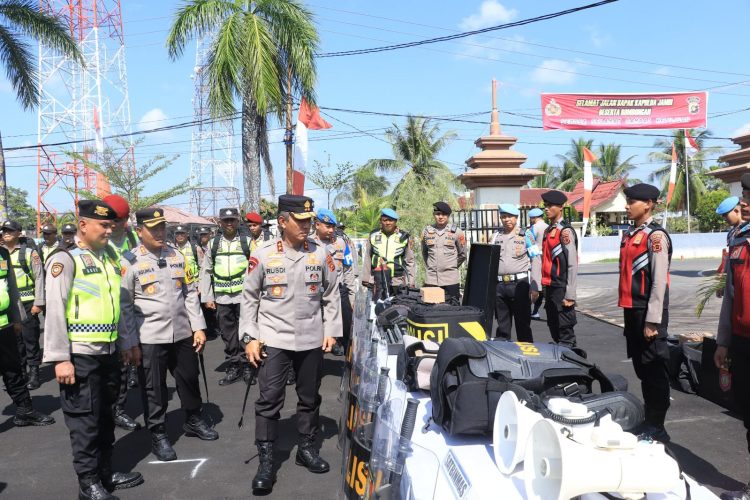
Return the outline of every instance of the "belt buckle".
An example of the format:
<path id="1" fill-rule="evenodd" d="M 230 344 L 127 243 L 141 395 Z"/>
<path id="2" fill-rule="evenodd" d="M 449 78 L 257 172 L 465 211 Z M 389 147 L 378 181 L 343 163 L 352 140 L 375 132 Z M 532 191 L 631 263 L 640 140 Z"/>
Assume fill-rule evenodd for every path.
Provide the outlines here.
<path id="1" fill-rule="evenodd" d="M 511 276 L 509 275 L 503 275 L 502 278 L 503 282 L 505 282 L 506 283 L 511 281 Z"/>

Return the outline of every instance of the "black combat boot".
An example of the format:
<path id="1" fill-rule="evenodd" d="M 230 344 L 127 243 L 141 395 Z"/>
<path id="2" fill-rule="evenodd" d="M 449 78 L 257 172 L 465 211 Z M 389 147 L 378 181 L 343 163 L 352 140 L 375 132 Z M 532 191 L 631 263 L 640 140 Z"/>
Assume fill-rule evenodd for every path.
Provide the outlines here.
<path id="1" fill-rule="evenodd" d="M 116 426 L 125 430 L 129 431 L 133 431 L 141 429 L 141 424 L 136 421 L 132 418 L 125 412 L 123 408 L 119 408 L 115 408 L 115 413 L 113 419 Z"/>
<path id="2" fill-rule="evenodd" d="M 213 428 L 209 427 L 205 420 L 197 413 L 188 415 L 186 421 L 183 425 L 183 429 L 188 436 L 195 436 L 202 440 L 217 440 L 219 437 L 218 433 Z"/>
<path id="3" fill-rule="evenodd" d="M 142 475 L 138 472 L 113 472 L 111 465 L 111 456 L 107 458 L 103 457 L 100 459 L 99 476 L 102 484 L 108 492 L 112 492 L 117 489 L 125 489 L 137 486 L 144 482 Z"/>
<path id="4" fill-rule="evenodd" d="M 93 476 L 79 477 L 79 492 L 78 496 L 79 500 L 119 500 L 119 498 L 110 494 L 104 486 L 97 475 L 91 475 Z"/>
<path id="5" fill-rule="evenodd" d="M 152 447 L 151 446 L 152 452 L 159 460 L 163 462 L 177 460 L 177 455 L 168 439 L 168 438 L 162 425 L 153 430 L 151 435 Z"/>
<path id="6" fill-rule="evenodd" d="M 721 500 L 750 500 L 750 484 L 746 484 L 745 487 L 740 490 L 722 493 L 720 496 Z"/>
<path id="7" fill-rule="evenodd" d="M 310 472 L 317 473 L 327 473 L 330 469 L 329 464 L 319 456 L 318 450 L 316 446 L 316 440 L 314 435 L 308 435 L 304 436 L 301 436 L 298 444 L 298 448 L 295 459 L 295 464 L 306 467 Z"/>
<path id="8" fill-rule="evenodd" d="M 16 413 L 13 419 L 13 424 L 20 427 L 23 426 L 44 426 L 54 424 L 55 422 L 54 418 L 37 411 L 33 409 L 30 398 L 17 405 Z"/>
<path id="9" fill-rule="evenodd" d="M 259 462 L 258 469 L 256 474 L 252 481 L 252 486 L 253 490 L 258 490 L 262 492 L 271 492 L 276 479 L 273 461 L 273 441 L 263 441 L 257 443 Z"/>
<path id="10" fill-rule="evenodd" d="M 39 366 L 30 366 L 28 376 L 28 381 L 26 385 L 28 390 L 35 390 L 40 387 L 39 372 Z"/>
<path id="11" fill-rule="evenodd" d="M 219 386 L 225 386 L 230 385 L 238 381 L 241 377 L 241 371 L 238 363 L 232 363 L 227 370 L 224 378 L 219 381 Z"/>

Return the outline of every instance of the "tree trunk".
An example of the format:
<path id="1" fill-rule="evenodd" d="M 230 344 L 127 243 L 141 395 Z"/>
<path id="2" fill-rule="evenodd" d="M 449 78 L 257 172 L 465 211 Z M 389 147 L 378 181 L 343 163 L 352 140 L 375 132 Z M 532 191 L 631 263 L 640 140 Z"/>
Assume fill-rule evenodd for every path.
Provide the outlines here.
<path id="1" fill-rule="evenodd" d="M 0 133 L 0 221 L 4 221 L 8 219 L 7 189 L 6 178 L 6 170 L 4 154 L 2 143 L 2 138 Z"/>
<path id="2" fill-rule="evenodd" d="M 245 202 L 250 211 L 260 212 L 260 197 L 261 175 L 259 137 L 258 117 L 252 97 L 245 96 L 243 100 L 242 109 L 242 150 L 243 182 Z"/>

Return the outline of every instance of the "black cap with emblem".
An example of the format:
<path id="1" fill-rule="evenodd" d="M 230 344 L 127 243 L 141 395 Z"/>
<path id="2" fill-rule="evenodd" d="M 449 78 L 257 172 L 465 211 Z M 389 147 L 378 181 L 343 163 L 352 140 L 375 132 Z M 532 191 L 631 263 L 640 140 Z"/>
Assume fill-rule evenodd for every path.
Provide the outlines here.
<path id="1" fill-rule="evenodd" d="M 79 217 L 84 218 L 100 220 L 113 220 L 117 218 L 116 213 L 112 207 L 100 200 L 79 200 L 78 205 Z"/>
<path id="2" fill-rule="evenodd" d="M 64 224 L 60 232 L 64 234 L 69 233 L 76 233 L 77 229 L 75 225 L 73 224 Z"/>
<path id="3" fill-rule="evenodd" d="M 239 213 L 238 209 L 230 207 L 228 208 L 222 208 L 220 211 L 219 217 L 222 219 L 239 219 Z"/>
<path id="4" fill-rule="evenodd" d="M 148 208 L 141 209 L 136 212 L 136 221 L 138 226 L 150 228 L 167 221 L 164 216 L 164 211 L 158 207 L 150 207 Z"/>
<path id="5" fill-rule="evenodd" d="M 542 200 L 547 203 L 554 205 L 558 205 L 562 206 L 566 203 L 568 199 L 566 195 L 560 191 L 555 190 L 551 190 L 546 192 L 541 195 Z"/>
<path id="6" fill-rule="evenodd" d="M 47 234 L 56 234 L 58 231 L 57 227 L 53 224 L 45 224 L 41 229 L 42 233 Z"/>
<path id="7" fill-rule="evenodd" d="M 7 220 L 1 225 L 0 229 L 2 230 L 13 231 L 21 231 L 22 229 L 21 225 L 17 221 Z"/>
<path id="8" fill-rule="evenodd" d="M 623 190 L 626 198 L 643 201 L 657 201 L 659 197 L 660 192 L 658 188 L 652 185 L 644 183 L 638 183 Z"/>
<path id="9" fill-rule="evenodd" d="M 210 228 L 204 226 L 200 228 L 198 232 L 200 234 L 210 234 L 211 231 Z"/>
<path id="10" fill-rule="evenodd" d="M 278 212 L 288 212 L 298 219 L 307 219 L 315 217 L 314 206 L 313 200 L 309 197 L 296 195 L 288 195 L 280 195 L 278 201 Z"/>
<path id="11" fill-rule="evenodd" d="M 179 225 L 175 227 L 175 234 L 184 233 L 182 234 L 187 233 L 187 229 L 183 226 Z"/>
<path id="12" fill-rule="evenodd" d="M 452 209 L 451 208 L 447 203 L 442 201 L 437 201 L 439 202 L 433 203 L 434 210 L 432 211 L 442 213 L 446 215 L 450 215 L 452 213 Z"/>

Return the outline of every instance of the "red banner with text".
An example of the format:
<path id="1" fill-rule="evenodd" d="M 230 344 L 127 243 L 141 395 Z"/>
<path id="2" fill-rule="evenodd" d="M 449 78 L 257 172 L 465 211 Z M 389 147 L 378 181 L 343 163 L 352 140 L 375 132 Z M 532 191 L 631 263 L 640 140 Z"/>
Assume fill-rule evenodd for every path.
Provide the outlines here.
<path id="1" fill-rule="evenodd" d="M 707 122 L 707 92 L 686 92 L 680 93 L 627 94 L 541 94 L 541 104 L 544 129 L 587 130 L 653 129 L 673 129 L 705 127 Z"/>

